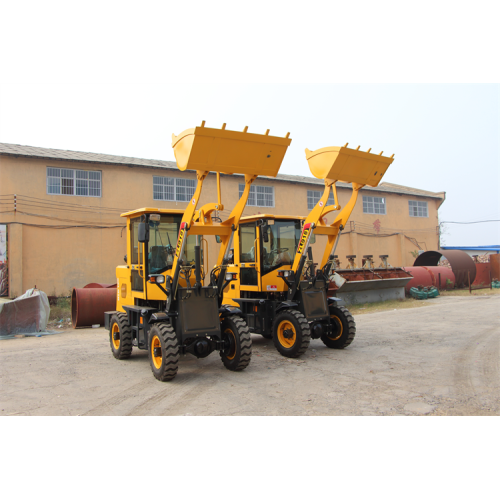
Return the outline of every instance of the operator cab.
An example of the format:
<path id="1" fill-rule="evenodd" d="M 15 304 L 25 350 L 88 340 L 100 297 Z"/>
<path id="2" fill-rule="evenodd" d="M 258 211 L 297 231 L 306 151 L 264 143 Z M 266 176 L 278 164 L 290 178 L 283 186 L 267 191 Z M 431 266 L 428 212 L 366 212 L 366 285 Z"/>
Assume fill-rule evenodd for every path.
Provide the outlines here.
<path id="1" fill-rule="evenodd" d="M 235 235 L 234 248 L 234 261 L 227 272 L 236 271 L 239 275 L 239 280 L 231 284 L 230 289 L 224 293 L 228 298 L 232 295 L 239 297 L 238 289 L 245 292 L 254 292 L 285 291 L 284 282 L 276 280 L 277 271 L 291 269 L 301 236 L 304 217 L 282 216 L 262 214 L 241 218 L 239 229 Z"/>
<path id="2" fill-rule="evenodd" d="M 128 220 L 129 225 L 126 262 L 131 269 L 131 286 L 132 292 L 143 292 L 148 287 L 148 297 L 153 298 L 160 294 L 159 289 L 147 281 L 150 274 L 163 274 L 172 269 L 179 232 L 183 214 L 183 210 L 172 210 L 149 208 L 144 208 L 123 214 Z M 184 273 L 180 277 L 180 286 L 186 286 L 186 274 L 189 281 L 194 283 L 194 273 L 189 272 L 188 268 L 194 268 L 196 236 L 188 236 L 182 257 Z M 139 228 L 141 223 L 145 223 L 148 234 L 148 239 L 144 245 L 140 244 Z"/>

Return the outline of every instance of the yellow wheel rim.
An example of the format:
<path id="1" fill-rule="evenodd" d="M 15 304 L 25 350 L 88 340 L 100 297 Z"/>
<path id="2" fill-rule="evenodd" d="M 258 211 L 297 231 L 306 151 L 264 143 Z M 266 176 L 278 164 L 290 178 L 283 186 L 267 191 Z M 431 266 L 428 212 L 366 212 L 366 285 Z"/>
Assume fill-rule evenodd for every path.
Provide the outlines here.
<path id="1" fill-rule="evenodd" d="M 234 333 L 230 328 L 226 328 L 223 333 L 229 336 L 232 336 L 234 341 L 232 343 L 228 354 L 226 354 L 227 359 L 231 360 L 235 358 L 236 354 L 236 338 Z"/>
<path id="2" fill-rule="evenodd" d="M 118 350 L 120 346 L 120 337 L 118 334 L 118 338 L 119 339 L 115 340 L 115 334 L 118 333 L 119 335 L 119 325 L 116 323 L 114 323 L 112 328 L 111 337 L 112 343 L 115 350 Z"/>
<path id="3" fill-rule="evenodd" d="M 343 330 L 343 326 L 341 321 L 340 318 L 332 314 L 331 319 L 332 324 L 333 322 L 337 323 L 337 324 L 339 331 L 338 335 L 334 337 L 332 336 L 328 336 L 329 339 L 333 340 L 337 340 L 342 336 Z"/>
<path id="4" fill-rule="evenodd" d="M 283 347 L 288 348 L 293 347 L 296 341 L 296 331 L 294 326 L 291 322 L 287 320 L 283 320 L 283 321 L 279 323 L 277 330 L 277 336 L 278 340 Z M 290 338 L 285 338 L 285 332 L 286 330 L 290 331 L 291 330 L 293 334 Z"/>
<path id="5" fill-rule="evenodd" d="M 161 343 L 159 338 L 156 334 L 152 339 L 151 346 L 151 354 L 153 362 L 154 365 L 156 369 L 160 369 L 162 364 L 162 355 L 160 354 L 159 356 L 155 356 L 154 352 L 155 348 L 160 348 L 161 350 Z"/>

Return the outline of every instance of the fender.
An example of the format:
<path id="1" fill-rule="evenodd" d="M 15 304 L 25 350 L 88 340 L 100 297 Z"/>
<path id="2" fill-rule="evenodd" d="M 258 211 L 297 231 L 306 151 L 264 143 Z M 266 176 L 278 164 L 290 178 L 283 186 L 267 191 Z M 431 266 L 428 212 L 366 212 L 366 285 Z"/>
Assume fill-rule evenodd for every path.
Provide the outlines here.
<path id="1" fill-rule="evenodd" d="M 283 309 L 293 308 L 298 306 L 298 303 L 292 301 L 288 301 L 288 300 L 280 303 L 276 308 L 275 312 L 277 312 Z"/>
<path id="2" fill-rule="evenodd" d="M 231 316 L 235 315 L 239 315 L 241 316 L 243 315 L 242 310 L 234 306 L 227 305 L 223 305 L 223 306 L 219 308 L 219 315 L 221 319 Z"/>
<path id="3" fill-rule="evenodd" d="M 341 305 L 342 302 L 343 304 L 343 299 L 336 297 L 327 297 L 328 305 L 333 305 L 338 304 L 336 305 Z"/>

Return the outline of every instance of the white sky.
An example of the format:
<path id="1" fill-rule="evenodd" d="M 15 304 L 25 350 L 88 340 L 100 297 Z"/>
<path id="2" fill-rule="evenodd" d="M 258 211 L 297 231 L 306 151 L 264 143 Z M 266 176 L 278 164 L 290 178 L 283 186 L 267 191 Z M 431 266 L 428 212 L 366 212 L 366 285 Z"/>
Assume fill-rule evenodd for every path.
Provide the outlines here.
<path id="1" fill-rule="evenodd" d="M 140 8 L 133 2 L 87 2 L 71 9 L 65 2 L 19 2 L 1 7 L 0 14 L 11 21 L 0 32 L 3 62 L 0 69 L 0 142 L 167 160 L 174 160 L 170 137 L 205 120 L 208 126 L 240 130 L 245 126 L 258 133 L 270 128 L 273 135 L 291 134 L 292 141 L 280 173 L 310 175 L 303 149 L 348 144 L 396 156 L 383 181 L 447 194 L 439 214 L 442 221 L 469 222 L 500 218 L 499 187 L 500 87 L 498 83 L 498 63 L 486 48 L 498 42 L 491 2 L 477 2 L 474 12 L 460 8 L 461 3 L 424 2 L 406 12 L 397 2 L 353 2 L 349 5 L 289 2 L 253 2 L 240 7 L 234 2 L 188 3 L 142 2 Z M 444 245 L 500 245 L 500 222 L 465 225 L 449 224 L 445 227 Z"/>

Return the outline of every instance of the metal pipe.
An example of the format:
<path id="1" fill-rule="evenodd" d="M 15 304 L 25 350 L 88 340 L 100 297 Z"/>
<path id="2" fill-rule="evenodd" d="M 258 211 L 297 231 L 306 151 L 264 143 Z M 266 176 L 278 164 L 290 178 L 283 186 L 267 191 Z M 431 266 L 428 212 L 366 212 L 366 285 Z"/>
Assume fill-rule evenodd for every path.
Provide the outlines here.
<path id="1" fill-rule="evenodd" d="M 116 310 L 116 300 L 117 292 L 115 288 L 82 288 L 80 289 L 74 288 L 72 293 L 71 308 L 71 315 L 73 328 L 91 326 L 95 324 L 104 325 L 104 312 Z"/>

